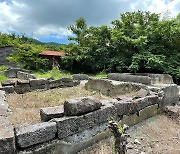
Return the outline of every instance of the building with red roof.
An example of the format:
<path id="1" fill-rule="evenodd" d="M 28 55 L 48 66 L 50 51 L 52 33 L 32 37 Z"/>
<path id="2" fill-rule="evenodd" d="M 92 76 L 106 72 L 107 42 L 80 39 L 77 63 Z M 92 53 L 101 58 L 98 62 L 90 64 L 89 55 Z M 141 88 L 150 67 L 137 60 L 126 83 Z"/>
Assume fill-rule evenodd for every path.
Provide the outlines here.
<path id="1" fill-rule="evenodd" d="M 61 51 L 50 51 L 46 50 L 48 51 L 43 51 L 40 53 L 39 54 L 40 56 L 49 60 L 49 66 L 52 70 L 53 66 L 58 65 L 59 68 L 61 64 L 61 57 L 65 56 L 65 52 Z"/>

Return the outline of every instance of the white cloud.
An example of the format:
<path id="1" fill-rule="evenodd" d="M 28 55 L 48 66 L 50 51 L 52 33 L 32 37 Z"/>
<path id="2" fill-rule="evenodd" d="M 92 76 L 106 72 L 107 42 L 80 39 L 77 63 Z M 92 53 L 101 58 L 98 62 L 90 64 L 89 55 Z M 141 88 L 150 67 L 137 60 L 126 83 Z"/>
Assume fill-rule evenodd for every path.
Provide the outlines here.
<path id="1" fill-rule="evenodd" d="M 55 33 L 58 37 L 70 35 L 70 33 L 66 27 L 74 23 L 76 19 L 80 17 L 84 17 L 87 21 L 88 25 L 97 25 L 108 24 L 112 21 L 119 18 L 120 13 L 128 11 L 137 11 L 135 10 L 149 11 L 158 13 L 165 12 L 168 8 L 174 16 L 178 14 L 180 9 L 180 0 L 17 0 L 11 0 L 12 3 L 8 3 L 4 1 L 0 3 L 0 31 L 6 32 L 11 31 L 15 31 L 29 35 L 33 34 L 36 37 L 47 37 Z"/>

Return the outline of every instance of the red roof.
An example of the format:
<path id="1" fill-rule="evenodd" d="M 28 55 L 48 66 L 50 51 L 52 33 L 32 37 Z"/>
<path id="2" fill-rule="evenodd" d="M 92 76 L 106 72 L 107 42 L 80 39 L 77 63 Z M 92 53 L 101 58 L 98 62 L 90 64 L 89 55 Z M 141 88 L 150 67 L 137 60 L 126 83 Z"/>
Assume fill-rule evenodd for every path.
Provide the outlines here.
<path id="1" fill-rule="evenodd" d="M 53 56 L 61 56 L 59 57 L 65 56 L 65 52 L 51 51 L 42 51 L 42 52 L 38 54 L 42 55 Z"/>

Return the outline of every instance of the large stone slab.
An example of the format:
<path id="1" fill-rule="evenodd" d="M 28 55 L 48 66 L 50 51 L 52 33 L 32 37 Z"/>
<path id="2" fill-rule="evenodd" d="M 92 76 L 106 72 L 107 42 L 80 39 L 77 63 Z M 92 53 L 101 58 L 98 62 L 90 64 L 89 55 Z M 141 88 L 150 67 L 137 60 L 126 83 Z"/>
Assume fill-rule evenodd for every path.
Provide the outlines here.
<path id="1" fill-rule="evenodd" d="M 84 114 L 100 109 L 100 108 L 102 105 L 102 103 L 98 100 L 92 97 L 83 97 L 81 98 L 69 100 L 64 102 L 64 114 L 67 116 L 76 116 Z"/>
<path id="2" fill-rule="evenodd" d="M 9 69 L 5 71 L 5 75 L 9 78 L 17 78 L 17 72 L 20 71 L 24 72 L 28 72 L 29 71 L 24 69 L 18 68 L 9 68 Z"/>
<path id="3" fill-rule="evenodd" d="M 2 90 L 6 92 L 7 94 L 15 92 L 14 91 L 14 86 L 6 86 L 4 87 L 0 87 L 0 90 Z"/>
<path id="4" fill-rule="evenodd" d="M 21 85 L 17 85 L 14 87 L 14 91 L 18 94 L 23 94 L 30 91 L 31 89 L 30 90 L 30 85 L 28 84 L 19 84 Z"/>
<path id="5" fill-rule="evenodd" d="M 108 75 L 108 79 L 113 80 L 119 81 L 130 82 L 140 83 L 148 85 L 152 84 L 151 83 L 151 78 L 147 76 L 134 75 L 123 73 L 109 73 Z"/>
<path id="6" fill-rule="evenodd" d="M 74 85 L 73 79 L 71 78 L 60 78 L 61 82 L 62 80 L 63 87 L 73 87 Z"/>
<path id="7" fill-rule="evenodd" d="M 29 79 L 31 89 L 33 90 L 40 89 L 49 89 L 49 80 L 43 79 Z"/>
<path id="8" fill-rule="evenodd" d="M 25 148 L 30 146 L 32 145 L 36 145 L 36 144 L 45 142 L 50 140 L 54 138 L 55 138 L 55 134 L 57 133 L 57 129 L 56 124 L 55 122 L 42 122 L 44 123 L 33 124 L 35 125 L 23 126 L 19 127 L 15 129 L 16 133 L 16 138 L 17 146 L 21 148 Z"/>
<path id="9" fill-rule="evenodd" d="M 6 103 L 6 99 L 5 92 L 1 90 L 0 91 L 0 116 L 8 116 L 9 115 L 8 108 L 8 104 Z"/>
<path id="10" fill-rule="evenodd" d="M 22 80 L 35 79 L 36 79 L 35 75 L 31 74 L 27 72 L 18 71 L 17 74 L 17 78 Z"/>
<path id="11" fill-rule="evenodd" d="M 63 87 L 63 83 L 61 79 L 57 79 L 59 80 L 50 80 L 50 81 L 49 85 L 50 89 L 61 87 Z"/>
<path id="12" fill-rule="evenodd" d="M 131 101 L 122 101 L 124 100 L 119 101 L 115 100 L 111 100 L 110 103 L 112 103 L 117 109 L 117 113 L 119 116 L 126 115 L 130 115 L 138 113 L 138 112 L 146 107 L 156 104 L 159 105 L 159 101 L 158 96 L 154 95 L 150 96 L 147 96 L 143 98 L 141 98 Z"/>
<path id="13" fill-rule="evenodd" d="M 58 137 L 61 139 L 75 134 L 79 132 L 81 132 L 85 130 L 100 124 L 106 122 L 111 118 L 117 119 L 117 112 L 115 106 L 111 104 L 107 103 L 106 104 L 102 104 L 104 105 L 100 109 L 81 116 L 76 116 L 68 117 L 56 118 L 51 121 L 53 121 L 57 122 L 58 133 Z"/>
<path id="14" fill-rule="evenodd" d="M 85 74 L 73 74 L 73 80 L 89 80 L 89 76 Z"/>
<path id="15" fill-rule="evenodd" d="M 153 105 L 143 108 L 145 109 L 140 110 L 138 114 L 126 115 L 124 115 L 120 123 L 119 124 L 119 125 L 126 124 L 129 126 L 132 126 L 140 122 L 142 122 L 142 121 L 154 116 L 160 113 L 160 110 L 157 104 Z"/>
<path id="16" fill-rule="evenodd" d="M 86 84 L 85 83 L 85 88 L 87 89 L 94 90 L 100 92 L 105 95 L 111 96 L 115 97 L 114 96 L 122 95 L 133 92 L 137 92 L 141 89 L 147 89 L 147 87 L 145 85 L 138 83 L 124 82 L 116 81 L 105 79 L 97 79 L 91 78 L 91 80 L 90 78 Z"/>
<path id="17" fill-rule="evenodd" d="M 10 122 L 8 118 L 3 116 L 0 116 L 0 154 L 15 154 L 15 142 L 14 129 Z"/>
<path id="18" fill-rule="evenodd" d="M 17 80 L 8 80 L 1 82 L 1 84 L 3 87 L 6 86 L 15 86 L 17 84 Z"/>
<path id="19" fill-rule="evenodd" d="M 54 118 L 59 118 L 64 116 L 64 108 L 62 104 L 61 106 L 49 107 L 45 108 L 41 108 L 40 111 L 41 121 L 44 121 L 45 122 L 50 120 Z"/>
<path id="20" fill-rule="evenodd" d="M 161 91 L 164 93 L 163 96 L 164 94 L 161 105 L 163 107 L 169 105 L 174 105 L 179 103 L 179 90 L 177 85 L 175 84 L 170 84 L 168 85 L 162 85 L 163 87 L 159 90 Z"/>

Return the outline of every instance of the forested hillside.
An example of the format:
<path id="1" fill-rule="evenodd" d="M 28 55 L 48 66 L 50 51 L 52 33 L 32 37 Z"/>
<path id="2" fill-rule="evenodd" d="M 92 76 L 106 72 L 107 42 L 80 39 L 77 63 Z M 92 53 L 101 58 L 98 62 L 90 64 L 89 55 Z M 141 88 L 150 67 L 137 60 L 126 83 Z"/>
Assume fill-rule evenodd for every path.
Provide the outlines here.
<path id="1" fill-rule="evenodd" d="M 15 62 L 28 69 L 38 70 L 46 68 L 47 62 L 46 60 L 39 58 L 38 53 L 43 50 L 47 49 L 60 51 L 61 50 L 68 52 L 67 56 L 63 58 L 65 69 L 72 71 L 89 73 L 104 72 L 135 72 L 170 73 L 178 81 L 180 78 L 180 15 L 173 19 L 169 20 L 165 19 L 161 20 L 159 15 L 154 13 L 137 11 L 139 12 L 128 12 L 121 14 L 119 19 L 112 21 L 110 25 L 94 26 L 88 26 L 85 19 L 81 18 L 77 19 L 75 23 L 67 28 L 72 31 L 74 35 L 69 37 L 69 39 L 75 42 L 68 45 L 58 45 L 44 44 L 36 40 L 25 37 L 19 37 L 15 35 L 0 34 L 0 46 L 15 46 L 15 53 L 9 57 L 9 60 Z"/>

